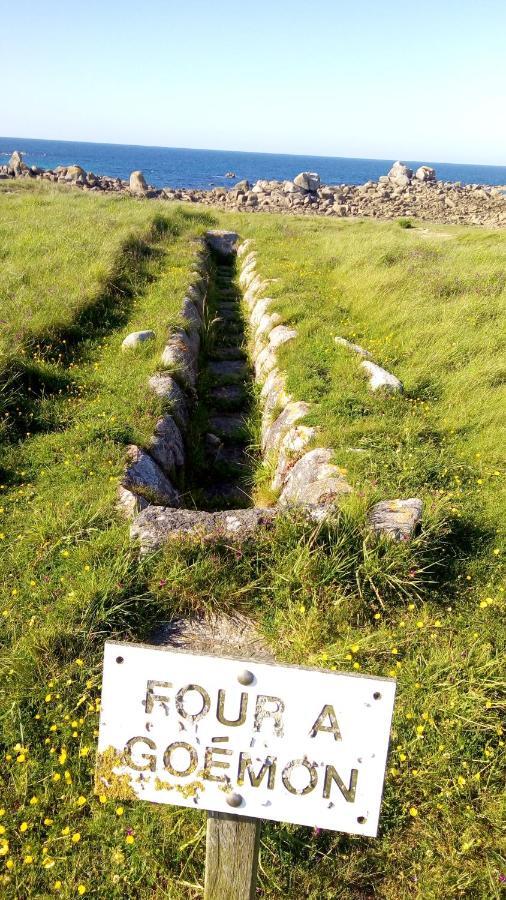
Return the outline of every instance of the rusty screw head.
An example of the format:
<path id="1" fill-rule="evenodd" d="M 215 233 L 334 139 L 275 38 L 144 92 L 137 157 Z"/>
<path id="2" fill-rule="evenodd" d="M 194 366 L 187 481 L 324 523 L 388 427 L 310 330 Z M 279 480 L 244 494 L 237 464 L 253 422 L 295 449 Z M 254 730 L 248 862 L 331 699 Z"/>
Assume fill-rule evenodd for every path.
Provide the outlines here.
<path id="1" fill-rule="evenodd" d="M 239 673 L 238 678 L 239 683 L 246 686 L 251 685 L 254 681 L 254 674 L 248 670 L 244 670 Z"/>
<path id="2" fill-rule="evenodd" d="M 231 793 L 227 798 L 227 804 L 232 807 L 237 808 L 241 806 L 243 798 L 240 794 L 235 793 Z"/>

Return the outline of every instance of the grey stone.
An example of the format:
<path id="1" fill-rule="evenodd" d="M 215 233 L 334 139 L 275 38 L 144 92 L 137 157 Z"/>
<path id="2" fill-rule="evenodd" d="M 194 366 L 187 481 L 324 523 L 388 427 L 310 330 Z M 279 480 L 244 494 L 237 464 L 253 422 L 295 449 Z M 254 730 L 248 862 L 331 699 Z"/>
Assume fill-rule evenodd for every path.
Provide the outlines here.
<path id="1" fill-rule="evenodd" d="M 277 365 L 277 358 L 274 349 L 268 345 L 259 352 L 255 359 L 255 372 L 256 380 L 261 383 L 266 377 Z"/>
<path id="2" fill-rule="evenodd" d="M 165 474 L 149 454 L 135 445 L 128 447 L 127 466 L 122 479 L 122 486 L 128 490 L 145 498 L 151 503 L 161 505 L 178 506 L 180 501 L 179 495 Z"/>
<path id="3" fill-rule="evenodd" d="M 369 386 L 372 391 L 384 390 L 387 393 L 398 393 L 403 391 L 403 385 L 399 379 L 378 365 L 368 360 L 364 360 L 360 365 L 368 373 L 369 379 Z"/>
<path id="4" fill-rule="evenodd" d="M 266 313 L 261 317 L 257 329 L 256 327 L 255 336 L 256 338 L 267 337 L 272 330 L 281 323 L 281 316 L 277 313 L 270 314 Z"/>
<path id="5" fill-rule="evenodd" d="M 267 311 L 272 302 L 273 302 L 271 298 L 264 298 L 257 301 L 251 311 L 250 316 L 250 323 L 253 328 L 256 328 Z"/>
<path id="6" fill-rule="evenodd" d="M 179 427 L 185 430 L 189 422 L 189 404 L 187 396 L 179 385 L 169 373 L 157 373 L 149 378 L 149 385 L 152 391 L 170 405 L 170 410 Z"/>
<path id="7" fill-rule="evenodd" d="M 252 246 L 253 248 L 253 242 L 250 238 L 241 243 L 237 250 L 237 257 L 240 258 L 249 251 Z"/>
<path id="8" fill-rule="evenodd" d="M 208 370 L 210 374 L 214 376 L 227 378 L 231 377 L 236 378 L 244 378 L 248 373 L 248 368 L 245 362 L 240 359 L 233 359 L 231 360 L 224 360 L 210 361 L 208 364 Z"/>
<path id="9" fill-rule="evenodd" d="M 144 331 L 133 332 L 128 335 L 125 338 L 122 343 L 122 349 L 131 349 L 137 347 L 138 345 L 155 338 L 155 333 L 151 330 L 142 330 Z"/>
<path id="10" fill-rule="evenodd" d="M 131 173 L 129 180 L 129 188 L 131 193 L 141 195 L 145 194 L 148 190 L 148 185 L 146 181 L 142 172 L 137 170 Z"/>
<path id="11" fill-rule="evenodd" d="M 234 254 L 239 237 L 237 233 L 232 231 L 218 230 L 211 230 L 206 232 L 205 238 L 208 245 L 213 251 L 223 256 L 230 256 Z"/>
<path id="12" fill-rule="evenodd" d="M 425 182 L 436 182 L 436 173 L 435 169 L 425 165 L 418 168 L 415 173 L 415 177 L 418 181 Z"/>
<path id="13" fill-rule="evenodd" d="M 184 320 L 189 323 L 192 330 L 200 331 L 202 321 L 198 310 L 195 304 L 186 296 L 183 301 L 181 315 Z"/>
<path id="14" fill-rule="evenodd" d="M 272 526 L 276 515 L 276 509 L 242 509 L 210 513 L 201 511 L 167 508 L 150 505 L 137 516 L 132 524 L 130 533 L 133 540 L 139 540 L 142 553 L 156 550 L 169 540 L 181 540 L 185 535 L 199 541 L 212 542 L 222 540 L 242 542 L 253 536 L 259 528 Z"/>
<path id="15" fill-rule="evenodd" d="M 149 452 L 152 457 L 164 471 L 166 473 L 171 476 L 184 466 L 185 462 L 185 456 L 183 440 L 181 433 L 174 419 L 171 415 L 166 415 L 158 419 L 155 427 L 154 434 L 149 447 Z"/>
<path id="16" fill-rule="evenodd" d="M 355 353 L 365 358 L 370 358 L 370 353 L 359 345 L 351 342 L 342 337 L 336 336 L 334 338 L 335 343 L 342 346 Z"/>
<path id="17" fill-rule="evenodd" d="M 396 161 L 388 173 L 388 178 L 392 181 L 404 184 L 410 181 L 413 175 L 413 173 L 411 169 L 399 161 Z"/>
<path id="18" fill-rule="evenodd" d="M 423 504 L 421 500 L 416 498 L 410 498 L 405 500 L 399 499 L 382 501 L 375 504 L 369 512 L 368 519 L 371 529 L 378 534 L 384 534 L 397 541 L 407 541 L 416 534 L 420 527 L 422 518 Z"/>
<path id="19" fill-rule="evenodd" d="M 227 615 L 223 614 L 213 615 L 197 618 L 176 620 L 162 624 L 150 638 L 150 643 L 169 646 L 195 654 L 228 657 L 239 659 L 253 659 L 266 662 L 274 662 L 274 658 L 251 620 L 239 614 Z"/>
<path id="20" fill-rule="evenodd" d="M 269 343 L 272 348 L 276 349 L 285 343 L 297 337 L 297 332 L 295 329 L 291 329 L 283 325 L 278 325 L 269 333 Z"/>
<path id="21" fill-rule="evenodd" d="M 283 410 L 271 425 L 267 429 L 262 441 L 262 448 L 266 454 L 271 453 L 277 449 L 286 431 L 293 425 L 309 413 L 309 405 L 302 401 L 295 401 L 287 404 Z"/>
<path id="22" fill-rule="evenodd" d="M 290 470 L 285 480 L 285 485 L 279 500 L 282 505 L 299 504 L 317 504 L 327 502 L 351 491 L 350 487 L 340 472 L 337 466 L 330 464 L 333 453 L 331 449 L 316 448 L 305 453 Z"/>
<path id="23" fill-rule="evenodd" d="M 238 182 L 234 185 L 234 190 L 238 192 L 249 192 L 251 189 L 251 185 L 249 181 L 247 180 L 242 180 Z"/>
<path id="24" fill-rule="evenodd" d="M 9 160 L 8 166 L 17 176 L 22 171 L 27 168 L 26 164 L 23 161 L 21 153 L 18 151 L 14 151 L 11 156 Z"/>
<path id="25" fill-rule="evenodd" d="M 192 344 L 190 337 L 181 331 L 177 331 L 170 339 L 164 349 L 161 359 L 163 365 L 173 370 L 175 377 L 180 379 L 186 387 L 194 389 L 196 383 L 197 371 L 197 367 L 196 363 L 197 355 L 194 344 Z"/>
<path id="26" fill-rule="evenodd" d="M 274 476 L 271 485 L 273 489 L 277 491 L 281 489 L 290 469 L 302 455 L 303 451 L 314 438 L 316 434 L 316 428 L 300 425 L 292 428 L 285 434 L 280 443 L 277 463 Z"/>
<path id="27" fill-rule="evenodd" d="M 132 518 L 144 509 L 149 505 L 148 500 L 143 497 L 144 496 L 137 495 L 120 484 L 118 490 L 117 508 L 126 518 Z"/>
<path id="28" fill-rule="evenodd" d="M 317 173 L 303 172 L 294 177 L 294 185 L 308 192 L 316 192 L 320 186 L 320 177 Z"/>

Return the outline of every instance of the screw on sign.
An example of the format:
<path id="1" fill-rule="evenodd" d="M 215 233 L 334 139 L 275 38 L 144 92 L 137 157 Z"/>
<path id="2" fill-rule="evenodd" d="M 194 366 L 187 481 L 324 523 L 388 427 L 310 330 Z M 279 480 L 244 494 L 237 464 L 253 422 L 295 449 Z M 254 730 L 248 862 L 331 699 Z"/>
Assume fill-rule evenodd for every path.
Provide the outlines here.
<path id="1" fill-rule="evenodd" d="M 396 682 L 389 679 L 185 653 L 171 648 L 109 642 L 105 646 L 101 714 L 96 773 L 96 792 L 123 798 L 208 810 L 205 898 L 213 900 L 246 900 L 254 895 L 261 819 L 268 819 L 374 837 L 377 832 Z"/>

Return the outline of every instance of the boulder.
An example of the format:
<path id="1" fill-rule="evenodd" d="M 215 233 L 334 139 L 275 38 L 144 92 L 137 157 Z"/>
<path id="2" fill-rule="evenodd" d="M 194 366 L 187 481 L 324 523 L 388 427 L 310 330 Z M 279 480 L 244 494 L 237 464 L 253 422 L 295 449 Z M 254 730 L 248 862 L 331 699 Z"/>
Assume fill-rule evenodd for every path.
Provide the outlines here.
<path id="1" fill-rule="evenodd" d="M 166 473 L 171 476 L 184 466 L 185 460 L 185 455 L 183 441 L 181 433 L 173 417 L 169 415 L 165 415 L 158 420 L 155 427 L 154 434 L 149 447 L 149 453 L 162 469 Z"/>
<path id="2" fill-rule="evenodd" d="M 418 181 L 423 182 L 436 182 L 436 173 L 435 169 L 425 165 L 423 165 L 417 169 L 415 173 L 415 177 Z"/>
<path id="3" fill-rule="evenodd" d="M 316 192 L 320 186 L 320 177 L 317 173 L 303 172 L 294 177 L 294 185 L 308 192 Z"/>
<path id="4" fill-rule="evenodd" d="M 359 345 L 351 342 L 344 338 L 339 336 L 335 336 L 334 339 L 335 343 L 346 348 L 351 351 L 364 358 L 370 358 L 370 353 Z"/>
<path id="5" fill-rule="evenodd" d="M 155 333 L 151 330 L 142 330 L 144 331 L 132 332 L 122 341 L 122 350 L 136 348 L 138 345 L 155 338 Z"/>
<path id="6" fill-rule="evenodd" d="M 170 374 L 164 372 L 155 374 L 149 378 L 149 386 L 153 392 L 167 403 L 173 416 L 179 427 L 185 430 L 189 422 L 189 404 L 186 394 Z"/>
<path id="7" fill-rule="evenodd" d="M 148 185 L 146 181 L 142 172 L 137 170 L 131 173 L 129 180 L 129 188 L 131 193 L 139 195 L 144 195 L 148 190 Z"/>
<path id="8" fill-rule="evenodd" d="M 397 541 L 406 541 L 415 536 L 420 528 L 422 518 L 423 504 L 419 498 L 410 498 L 405 500 L 399 499 L 382 501 L 374 505 L 370 511 L 368 517 L 369 525 L 376 534 L 384 534 Z"/>
<path id="9" fill-rule="evenodd" d="M 289 470 L 302 455 L 304 450 L 316 434 L 316 428 L 300 425 L 291 428 L 284 436 L 279 446 L 279 454 L 274 476 L 271 485 L 272 489 L 277 491 L 281 489 L 285 480 Z"/>
<path id="10" fill-rule="evenodd" d="M 276 349 L 285 343 L 297 337 L 297 332 L 295 329 L 291 329 L 283 325 L 278 325 L 272 329 L 269 334 L 269 343 L 272 348 Z"/>
<path id="11" fill-rule="evenodd" d="M 250 191 L 251 189 L 251 185 L 249 181 L 245 179 L 246 180 L 239 181 L 234 187 L 234 191 L 245 193 Z"/>
<path id="12" fill-rule="evenodd" d="M 128 449 L 128 464 L 122 479 L 122 486 L 133 493 L 142 496 L 150 502 L 158 505 L 176 507 L 180 505 L 180 499 L 179 494 L 161 469 L 149 454 L 135 445 L 131 445 Z"/>
<path id="13" fill-rule="evenodd" d="M 236 232 L 221 230 L 211 230 L 206 232 L 205 238 L 210 249 L 223 256 L 232 256 L 236 251 L 236 247 L 239 236 Z"/>
<path id="14" fill-rule="evenodd" d="M 163 365 L 173 370 L 175 377 L 182 381 L 184 386 L 191 389 L 195 388 L 197 373 L 197 359 L 198 349 L 192 341 L 192 336 L 198 340 L 198 335 L 191 336 L 179 329 L 169 340 L 163 351 L 161 359 Z"/>
<path id="15" fill-rule="evenodd" d="M 87 174 L 83 168 L 78 165 L 72 165 L 67 168 L 65 175 L 66 180 L 75 181 L 80 178 L 83 182 L 87 179 Z"/>
<path id="16" fill-rule="evenodd" d="M 364 360 L 360 365 L 368 373 L 369 379 L 369 388 L 373 391 L 383 390 L 388 393 L 401 393 L 403 390 L 402 382 L 395 376 L 376 364 L 368 360 Z"/>
<path id="17" fill-rule="evenodd" d="M 8 164 L 8 168 L 10 168 L 17 176 L 23 170 L 28 169 L 26 165 L 23 161 L 21 153 L 18 151 L 14 151 L 11 156 Z"/>
<path id="18" fill-rule="evenodd" d="M 277 513 L 275 509 L 254 508 L 250 509 L 237 509 L 232 511 L 208 512 L 182 509 L 166 508 L 150 505 L 137 516 L 131 527 L 131 538 L 140 542 L 142 554 L 158 549 L 169 540 L 174 539 L 181 540 L 185 535 L 197 541 L 215 542 L 224 540 L 228 543 L 232 540 L 239 543 L 252 537 L 257 530 L 262 527 L 266 528 L 272 525 Z"/>
<path id="19" fill-rule="evenodd" d="M 299 421 L 307 415 L 309 411 L 309 405 L 302 401 L 292 401 L 285 406 L 283 410 L 271 425 L 267 429 L 262 441 L 262 450 L 267 454 L 276 450 L 285 434 L 295 423 Z"/>
<path id="20" fill-rule="evenodd" d="M 410 183 L 413 173 L 411 169 L 397 160 L 394 164 L 388 174 L 389 180 L 399 187 L 405 187 Z"/>
<path id="21" fill-rule="evenodd" d="M 280 499 L 280 504 L 284 505 L 303 504 L 316 505 L 332 502 L 340 496 L 351 492 L 351 488 L 342 475 L 338 467 L 329 463 L 333 453 L 331 449 L 316 448 L 305 453 L 288 472 Z"/>

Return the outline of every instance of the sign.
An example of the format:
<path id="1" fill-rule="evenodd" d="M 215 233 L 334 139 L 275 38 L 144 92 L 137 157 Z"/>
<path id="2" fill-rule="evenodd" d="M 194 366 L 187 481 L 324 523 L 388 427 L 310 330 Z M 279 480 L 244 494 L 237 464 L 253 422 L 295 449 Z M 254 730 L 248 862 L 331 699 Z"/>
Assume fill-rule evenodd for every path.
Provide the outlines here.
<path id="1" fill-rule="evenodd" d="M 96 792 L 120 799 L 139 799 L 373 836 L 377 831 L 395 689 L 392 679 L 192 654 L 164 647 L 108 642 L 105 647 L 101 714 L 96 779 Z"/>

